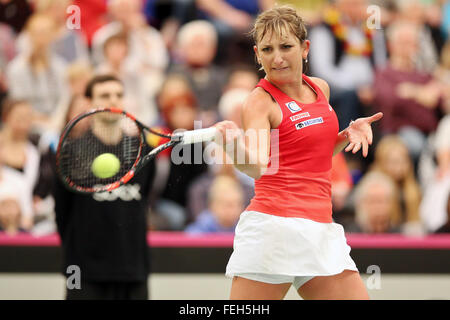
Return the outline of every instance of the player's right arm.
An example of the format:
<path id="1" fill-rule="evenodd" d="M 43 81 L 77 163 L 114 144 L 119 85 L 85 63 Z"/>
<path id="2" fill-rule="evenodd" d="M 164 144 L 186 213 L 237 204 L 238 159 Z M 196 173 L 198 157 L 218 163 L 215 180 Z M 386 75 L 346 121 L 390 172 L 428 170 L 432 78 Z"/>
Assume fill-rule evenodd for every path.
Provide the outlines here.
<path id="1" fill-rule="evenodd" d="M 233 121 L 223 121 L 216 124 L 215 126 L 221 133 L 224 138 L 223 148 L 231 158 L 236 168 L 254 179 L 258 179 L 263 175 L 267 168 L 269 161 L 270 137 L 271 123 L 274 123 L 273 116 L 274 111 L 272 98 L 263 89 L 257 88 L 249 95 L 244 104 L 242 111 L 242 119 L 243 133 Z M 234 142 L 234 148 L 228 147 Z"/>

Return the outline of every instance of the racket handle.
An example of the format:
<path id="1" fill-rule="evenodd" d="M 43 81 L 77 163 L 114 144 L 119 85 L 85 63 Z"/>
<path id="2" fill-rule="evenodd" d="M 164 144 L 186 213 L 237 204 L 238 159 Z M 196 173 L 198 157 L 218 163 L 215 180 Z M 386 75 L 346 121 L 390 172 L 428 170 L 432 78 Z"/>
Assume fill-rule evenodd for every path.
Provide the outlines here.
<path id="1" fill-rule="evenodd" d="M 215 138 L 217 130 L 214 126 L 209 128 L 186 131 L 185 131 L 175 135 L 180 137 L 182 141 L 182 144 L 191 144 L 201 142 L 211 141 Z"/>

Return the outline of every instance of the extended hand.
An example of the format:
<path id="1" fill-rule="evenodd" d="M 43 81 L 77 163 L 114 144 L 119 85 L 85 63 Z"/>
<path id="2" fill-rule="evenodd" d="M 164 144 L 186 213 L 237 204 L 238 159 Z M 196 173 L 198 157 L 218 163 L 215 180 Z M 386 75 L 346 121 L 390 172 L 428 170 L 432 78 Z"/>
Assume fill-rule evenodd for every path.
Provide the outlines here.
<path id="1" fill-rule="evenodd" d="M 242 135 L 241 131 L 237 125 L 232 121 L 225 120 L 217 123 L 212 127 L 216 127 L 221 136 L 223 143 L 219 143 L 219 144 L 223 144 L 224 146 L 235 141 L 239 139 Z"/>
<path id="2" fill-rule="evenodd" d="M 345 149 L 346 152 L 352 151 L 353 154 L 360 150 L 362 146 L 362 152 L 364 157 L 367 157 L 369 144 L 370 146 L 373 140 L 373 136 L 371 127 L 371 123 L 379 120 L 383 117 L 383 113 L 379 112 L 371 116 L 372 117 L 359 118 L 356 120 L 351 122 L 349 126 L 346 130 L 346 135 L 349 142 L 348 146 Z"/>

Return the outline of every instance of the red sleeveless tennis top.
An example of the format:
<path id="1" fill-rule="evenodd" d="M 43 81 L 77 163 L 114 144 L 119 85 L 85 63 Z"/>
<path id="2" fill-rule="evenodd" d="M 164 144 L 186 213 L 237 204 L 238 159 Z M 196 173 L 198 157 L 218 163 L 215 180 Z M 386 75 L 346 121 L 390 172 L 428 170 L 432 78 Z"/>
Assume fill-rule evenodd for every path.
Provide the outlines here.
<path id="1" fill-rule="evenodd" d="M 302 79 L 316 92 L 317 100 L 313 103 L 305 104 L 291 98 L 265 79 L 261 79 L 257 86 L 262 88 L 270 94 L 278 104 L 282 112 L 282 120 L 278 128 L 271 130 L 271 141 L 270 160 L 267 172 L 259 179 L 255 181 L 255 195 L 246 209 L 248 211 L 255 211 L 285 217 L 293 217 L 304 218 L 325 223 L 332 222 L 331 185 L 331 177 L 332 157 L 339 130 L 337 116 L 319 87 L 304 74 Z"/>

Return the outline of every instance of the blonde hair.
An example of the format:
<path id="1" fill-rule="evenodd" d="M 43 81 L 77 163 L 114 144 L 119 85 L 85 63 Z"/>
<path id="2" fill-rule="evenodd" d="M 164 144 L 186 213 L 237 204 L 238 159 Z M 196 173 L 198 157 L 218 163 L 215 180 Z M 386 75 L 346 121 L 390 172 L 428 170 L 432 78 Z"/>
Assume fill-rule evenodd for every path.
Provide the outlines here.
<path id="1" fill-rule="evenodd" d="M 408 155 L 407 160 L 408 169 L 406 174 L 402 180 L 397 182 L 398 188 L 404 199 L 406 212 L 405 221 L 401 221 L 404 219 L 400 214 L 394 218 L 396 224 L 406 222 L 420 221 L 419 213 L 419 209 L 421 198 L 421 191 L 418 183 L 415 177 L 414 166 L 409 154 L 407 147 L 403 141 L 396 135 L 387 135 L 382 138 L 378 144 L 375 151 L 375 160 L 373 166 L 373 170 L 378 170 L 386 174 L 389 174 L 386 169 L 386 164 L 387 158 L 390 152 L 395 149 L 403 149 L 406 153 Z"/>
<path id="2" fill-rule="evenodd" d="M 71 0 L 36 0 L 34 1 L 35 7 L 35 11 L 38 12 L 43 12 L 47 10 L 53 6 L 54 4 L 58 4 L 58 5 L 62 4 L 66 6 L 67 6 L 74 1 Z"/>
<path id="3" fill-rule="evenodd" d="M 54 18 L 48 14 L 44 13 L 39 13 L 39 12 L 31 15 L 28 19 L 25 25 L 24 30 L 28 31 L 29 33 L 31 29 L 32 30 L 36 23 L 38 23 L 44 20 L 46 20 L 52 24 L 52 28 L 56 31 L 57 28 L 57 24 Z"/>
<path id="4" fill-rule="evenodd" d="M 281 6 L 277 6 L 260 14 L 256 20 L 253 28 L 250 33 L 256 45 L 264 38 L 266 34 L 273 34 L 281 37 L 287 30 L 298 38 L 301 44 L 305 41 L 307 36 L 307 29 L 302 17 L 300 17 L 295 9 L 286 5 Z"/>
<path id="5" fill-rule="evenodd" d="M 92 75 L 93 71 L 91 66 L 89 64 L 82 61 L 76 61 L 68 66 L 66 70 L 66 77 L 69 82 L 83 77 Z"/>

